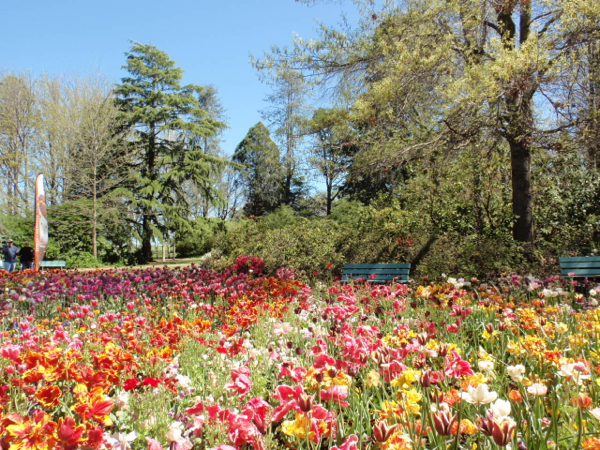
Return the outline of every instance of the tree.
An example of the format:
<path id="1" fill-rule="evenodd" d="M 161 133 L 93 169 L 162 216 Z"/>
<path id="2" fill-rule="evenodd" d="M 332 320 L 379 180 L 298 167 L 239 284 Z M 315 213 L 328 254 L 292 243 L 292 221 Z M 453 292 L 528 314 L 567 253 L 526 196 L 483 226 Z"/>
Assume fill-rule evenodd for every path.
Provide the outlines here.
<path id="1" fill-rule="evenodd" d="M 21 214 L 27 210 L 29 205 L 29 188 L 32 184 L 30 169 L 31 150 L 33 145 L 33 139 L 38 122 L 39 114 L 34 81 L 28 74 L 9 74 L 0 79 L 0 166 L 6 185 L 7 204 L 6 211 L 10 214 Z"/>
<path id="2" fill-rule="evenodd" d="M 91 226 L 92 246 L 92 254 L 95 259 L 98 255 L 98 230 L 102 225 L 103 219 L 112 220 L 125 215 L 122 199 L 117 190 L 129 175 L 128 169 L 132 162 L 130 153 L 121 151 L 122 137 L 119 133 L 119 112 L 115 104 L 112 88 L 107 81 L 99 77 L 91 77 L 77 81 L 67 88 L 66 92 L 74 119 L 72 134 L 74 142 L 71 156 L 77 163 L 69 168 L 68 177 L 70 181 L 68 185 L 67 199 L 74 202 L 73 206 L 80 205 L 81 214 Z"/>
<path id="3" fill-rule="evenodd" d="M 138 174 L 130 180 L 129 198 L 133 212 L 140 220 L 136 222 L 141 240 L 141 257 L 145 260 L 152 259 L 152 239 L 155 234 L 163 236 L 168 228 L 186 229 L 188 218 L 187 204 L 182 187 L 184 180 L 191 180 L 201 188 L 202 195 L 209 197 L 217 195 L 211 184 L 217 167 L 226 163 L 222 158 L 205 154 L 197 138 L 215 136 L 225 125 L 220 121 L 210 118 L 201 105 L 200 98 L 205 89 L 197 85 L 180 85 L 183 72 L 164 52 L 151 45 L 134 43 L 128 53 L 125 68 L 129 74 L 116 89 L 117 103 L 122 113 L 122 118 L 131 130 L 131 150 L 135 155 L 134 168 Z"/>
<path id="4" fill-rule="evenodd" d="M 315 142 L 311 149 L 311 163 L 324 179 L 326 191 L 325 196 L 326 216 L 331 214 L 333 201 L 340 195 L 344 177 L 348 171 L 350 148 L 356 145 L 357 134 L 349 127 L 348 111 L 340 108 L 333 108 L 329 109 L 319 108 L 314 113 L 308 125 L 308 130 L 315 138 Z"/>
<path id="5" fill-rule="evenodd" d="M 272 91 L 266 99 L 270 106 L 262 111 L 263 117 L 274 130 L 275 140 L 283 151 L 282 164 L 285 174 L 283 188 L 283 204 L 292 205 L 297 195 L 294 188 L 298 183 L 301 164 L 301 157 L 299 153 L 303 138 L 307 112 L 306 100 L 308 93 L 308 86 L 303 76 L 300 72 L 283 67 L 271 72 L 262 71 L 263 77 L 271 87 Z"/>
<path id="6" fill-rule="evenodd" d="M 495 0 L 401 1 L 385 2 L 384 9 L 377 11 L 367 8 L 372 2 L 360 2 L 364 14 L 359 33 L 345 33 L 323 27 L 320 40 L 308 42 L 296 40 L 291 51 L 276 50 L 270 55 L 268 64 L 276 64 L 330 77 L 336 75 L 354 81 L 361 91 L 354 105 L 357 116 L 376 130 L 386 120 L 407 119 L 408 126 L 395 128 L 402 132 L 379 133 L 379 149 L 395 147 L 396 154 L 455 151 L 459 148 L 477 149 L 477 143 L 500 137 L 510 151 L 512 206 L 514 219 L 513 238 L 519 241 L 531 241 L 533 237 L 533 193 L 531 171 L 532 154 L 567 130 L 575 131 L 577 121 L 565 114 L 551 115 L 547 113 L 570 103 L 578 64 L 570 58 L 574 51 L 599 39 L 600 2 L 589 0 L 570 2 L 559 0 Z M 394 158 L 389 153 L 381 152 L 375 158 Z M 398 91 L 407 93 L 406 101 L 396 95 Z"/>
<path id="7" fill-rule="evenodd" d="M 35 138 L 36 144 L 34 159 L 39 172 L 44 174 L 45 180 L 47 201 L 49 205 L 59 204 L 67 200 L 64 195 L 68 190 L 71 179 L 69 174 L 77 163 L 73 153 L 76 145 L 80 119 L 77 112 L 80 108 L 78 95 L 74 95 L 81 81 L 78 77 L 62 75 L 52 77 L 45 75 L 39 81 L 39 124 Z"/>
<path id="8" fill-rule="evenodd" d="M 190 205 L 190 210 L 192 218 L 202 217 L 207 218 L 214 214 L 220 215 L 228 194 L 225 181 L 224 180 L 225 174 L 230 168 L 221 166 L 215 176 L 215 180 L 214 185 L 219 194 L 217 197 L 209 198 L 201 194 L 201 188 L 192 182 L 186 182 L 185 187 L 187 198 Z M 205 88 L 200 97 L 200 105 L 207 113 L 211 119 L 223 122 L 228 118 L 225 115 L 225 111 L 218 97 L 218 92 L 215 87 L 210 85 Z M 204 136 L 196 138 L 195 144 L 201 146 L 205 154 L 225 158 L 225 154 L 221 145 L 222 141 L 219 130 L 219 134 L 212 136 Z"/>
<path id="9" fill-rule="evenodd" d="M 285 178 L 285 174 L 281 164 L 279 149 L 273 141 L 267 128 L 263 123 L 259 122 L 250 129 L 247 134 L 237 147 L 232 159 L 243 166 L 241 177 L 244 188 L 246 200 L 244 211 L 247 216 L 260 216 L 273 211 L 282 204 L 282 190 Z"/>

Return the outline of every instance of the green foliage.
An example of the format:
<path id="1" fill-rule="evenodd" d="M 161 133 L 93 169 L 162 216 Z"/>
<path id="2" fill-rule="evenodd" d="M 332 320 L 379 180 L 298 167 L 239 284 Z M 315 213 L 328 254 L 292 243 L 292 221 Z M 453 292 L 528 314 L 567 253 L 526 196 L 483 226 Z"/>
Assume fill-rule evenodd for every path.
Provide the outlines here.
<path id="1" fill-rule="evenodd" d="M 245 137 L 238 145 L 232 158 L 236 162 L 244 165 L 241 173 L 246 197 L 246 204 L 243 212 L 248 216 L 260 216 L 275 210 L 283 202 L 283 187 L 285 174 L 280 159 L 279 149 L 270 137 L 270 133 L 263 123 L 259 122 L 250 129 Z"/>
<path id="2" fill-rule="evenodd" d="M 204 218 L 200 217 L 191 222 L 191 230 L 181 233 L 177 238 L 177 253 L 178 257 L 186 257 L 201 256 L 207 253 L 213 248 L 216 237 L 226 231 L 226 222 L 220 219 L 214 218 Z"/>
<path id="3" fill-rule="evenodd" d="M 131 76 L 123 78 L 121 85 L 116 88 L 117 103 L 122 112 L 122 118 L 130 128 L 132 135 L 130 150 L 137 155 L 133 178 L 129 179 L 129 200 L 139 220 L 138 225 L 142 243 L 142 259 L 149 260 L 152 256 L 152 239 L 156 234 L 162 235 L 169 229 L 188 229 L 188 208 L 183 187 L 183 181 L 192 181 L 200 190 L 201 195 L 211 199 L 218 195 L 214 187 L 214 176 L 225 163 L 224 159 L 204 153 L 199 138 L 215 136 L 226 124 L 211 118 L 201 105 L 204 88 L 197 85 L 180 86 L 183 72 L 165 53 L 153 46 L 134 43 L 127 57 L 126 69 Z"/>
<path id="4" fill-rule="evenodd" d="M 262 228 L 269 230 L 273 230 L 295 225 L 300 219 L 291 207 L 287 205 L 283 205 L 270 214 L 264 216 L 260 222 Z"/>
<path id="5" fill-rule="evenodd" d="M 415 268 L 411 276 L 418 280 L 425 277 L 429 279 L 441 279 L 443 274 L 450 276 L 470 278 L 476 277 L 482 280 L 493 281 L 501 274 L 514 272 L 521 273 L 536 270 L 538 263 L 533 260 L 527 261 L 525 250 L 522 245 L 515 242 L 510 235 L 490 237 L 452 233 L 448 233 L 438 237 L 432 237 L 429 247 L 423 258 Z"/>
<path id="6" fill-rule="evenodd" d="M 33 242 L 34 226 L 34 221 L 33 217 L 24 217 L 16 215 L 8 215 L 2 214 L 0 217 L 0 234 L 3 239 L 12 238 L 19 247 L 21 247 L 24 241 L 28 241 Z"/>
<path id="7" fill-rule="evenodd" d="M 264 260 L 266 273 L 274 274 L 276 270 L 282 267 L 294 270 L 298 276 L 308 275 L 314 271 L 320 272 L 325 271 L 328 264 L 340 267 L 343 263 L 343 256 L 339 251 L 343 237 L 340 225 L 332 221 L 318 218 L 309 219 L 305 218 L 298 218 L 292 223 L 279 228 L 272 228 L 277 223 L 277 218 L 262 218 L 244 221 L 216 244 L 231 263 L 240 254 L 256 256 Z"/>
<path id="8" fill-rule="evenodd" d="M 542 160 L 543 165 L 540 169 L 540 174 L 536 177 L 537 197 L 535 208 L 537 220 L 537 240 L 552 255 L 557 256 L 580 255 L 588 255 L 600 246 L 600 180 L 597 173 L 586 169 L 575 153 L 563 153 Z"/>
<path id="9" fill-rule="evenodd" d="M 103 266 L 91 253 L 87 252 L 81 252 L 75 255 L 70 255 L 66 257 L 66 263 L 68 268 L 95 268 Z"/>
<path id="10" fill-rule="evenodd" d="M 89 218 L 81 214 L 81 209 L 69 203 L 59 205 L 55 205 L 48 208 L 49 236 L 49 244 L 46 256 L 47 259 L 64 259 L 86 253 L 91 251 L 92 245 L 92 236 L 90 232 Z"/>

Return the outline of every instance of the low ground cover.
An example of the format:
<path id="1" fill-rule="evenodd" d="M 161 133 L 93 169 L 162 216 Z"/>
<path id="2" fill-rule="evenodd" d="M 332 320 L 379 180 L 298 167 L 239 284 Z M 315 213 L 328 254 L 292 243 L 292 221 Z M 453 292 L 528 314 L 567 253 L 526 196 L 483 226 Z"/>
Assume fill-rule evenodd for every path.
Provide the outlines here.
<path id="1" fill-rule="evenodd" d="M 223 273 L 195 267 L 174 268 L 118 269 L 81 272 L 14 273 L 0 278 L 1 337 L 0 346 L 0 443 L 1 449 L 163 449 L 386 449 L 600 449 L 600 356 L 597 343 L 600 321 L 595 288 L 575 289 L 571 280 L 503 277 L 493 284 L 451 280 L 442 284 L 369 286 L 366 282 L 349 285 L 323 281 L 312 287 L 294 280 L 292 271 L 281 269 L 276 277 L 262 277 L 262 261 L 243 257 Z"/>

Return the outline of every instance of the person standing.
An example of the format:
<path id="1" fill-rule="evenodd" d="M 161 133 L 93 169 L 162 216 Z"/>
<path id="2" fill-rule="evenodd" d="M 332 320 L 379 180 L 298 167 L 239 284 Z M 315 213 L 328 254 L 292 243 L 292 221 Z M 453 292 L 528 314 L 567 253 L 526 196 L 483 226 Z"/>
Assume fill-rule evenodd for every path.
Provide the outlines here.
<path id="1" fill-rule="evenodd" d="M 21 270 L 30 269 L 34 269 L 34 249 L 31 247 L 29 241 L 25 242 L 23 247 L 19 250 L 18 254 L 20 258 L 21 266 Z"/>
<path id="2" fill-rule="evenodd" d="M 17 256 L 19 248 L 14 245 L 12 239 L 8 239 L 2 249 L 4 257 L 4 269 L 9 272 L 15 271 L 17 263 Z"/>

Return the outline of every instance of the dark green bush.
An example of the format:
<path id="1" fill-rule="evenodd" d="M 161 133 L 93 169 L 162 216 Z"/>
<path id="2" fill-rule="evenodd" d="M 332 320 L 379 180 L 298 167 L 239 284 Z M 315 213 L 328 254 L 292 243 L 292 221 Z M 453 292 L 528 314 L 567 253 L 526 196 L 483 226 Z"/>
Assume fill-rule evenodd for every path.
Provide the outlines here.
<path id="1" fill-rule="evenodd" d="M 442 279 L 444 275 L 448 276 L 469 278 L 476 277 L 483 280 L 491 280 L 496 278 L 503 272 L 519 272 L 527 266 L 525 251 L 523 246 L 513 241 L 510 236 L 498 237 L 487 237 L 474 235 L 466 236 L 454 233 L 448 233 L 437 237 L 433 237 L 429 248 L 413 272 L 413 277 L 419 280 L 425 277 L 429 279 Z"/>
<path id="2" fill-rule="evenodd" d="M 218 235 L 226 232 L 226 224 L 223 220 L 216 218 L 204 218 L 200 217 L 191 222 L 192 229 L 178 234 L 177 239 L 177 257 L 194 257 L 201 256 L 209 252 L 214 246 L 214 241 Z"/>

